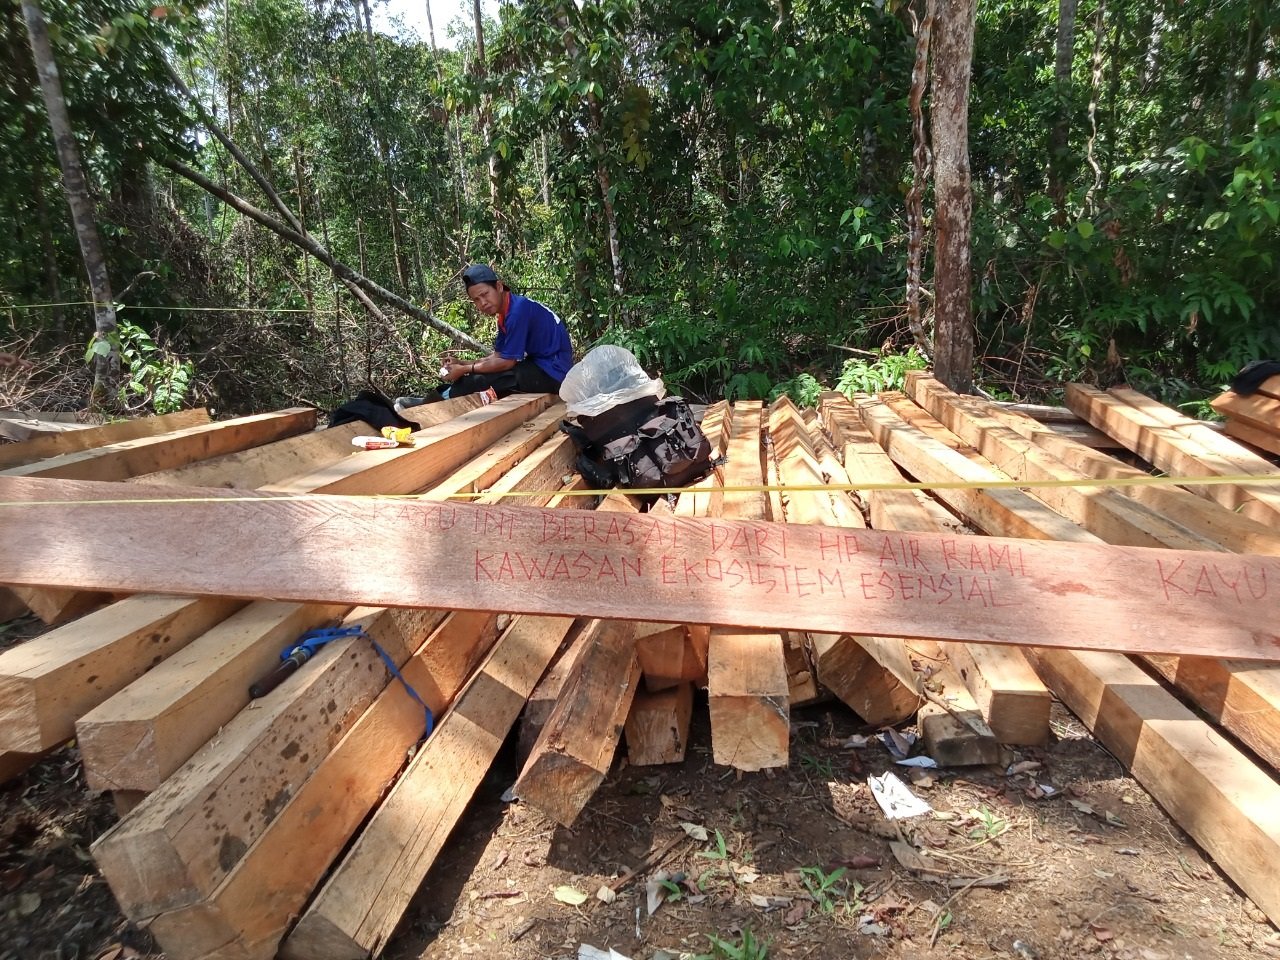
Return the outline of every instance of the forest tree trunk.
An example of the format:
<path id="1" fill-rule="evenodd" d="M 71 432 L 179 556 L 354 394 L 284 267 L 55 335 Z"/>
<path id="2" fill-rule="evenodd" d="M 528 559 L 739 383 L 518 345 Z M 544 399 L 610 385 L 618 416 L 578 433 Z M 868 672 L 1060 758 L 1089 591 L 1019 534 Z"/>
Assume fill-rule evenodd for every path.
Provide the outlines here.
<path id="1" fill-rule="evenodd" d="M 295 183 L 297 192 L 297 200 L 299 232 L 307 235 L 306 216 L 306 179 L 304 175 L 301 146 L 295 143 L 293 150 Z M 308 253 L 304 250 L 302 254 L 303 282 L 304 292 L 309 318 L 315 324 L 315 301 Z"/>
<path id="2" fill-rule="evenodd" d="M 490 202 L 493 215 L 495 248 L 501 252 L 503 245 L 503 227 L 498 158 L 494 150 L 492 136 L 492 95 L 486 92 L 481 99 L 477 120 L 479 135 L 488 155 L 488 171 Z M 482 10 L 480 0 L 473 0 L 474 26 L 477 48 L 476 71 L 477 79 L 483 87 L 488 77 Z"/>
<path id="3" fill-rule="evenodd" d="M 371 16 L 367 0 L 357 0 L 357 20 L 361 20 L 362 13 L 369 58 L 369 73 L 375 104 L 376 121 L 372 122 L 374 137 L 380 156 L 386 187 L 390 226 L 390 233 L 397 276 L 402 290 L 408 295 L 411 290 L 410 276 L 404 252 L 403 228 L 400 218 L 396 183 L 389 146 L 383 131 L 383 118 L 386 112 L 386 103 L 383 99 L 375 39 L 373 34 Z"/>
<path id="4" fill-rule="evenodd" d="M 1106 0 L 1097 0 L 1094 29 L 1094 42 L 1091 63 L 1090 98 L 1088 108 L 1089 132 L 1085 148 L 1086 160 L 1093 174 L 1093 179 L 1085 194 L 1083 206 L 1084 217 L 1092 217 L 1096 211 L 1096 198 L 1103 182 L 1103 173 L 1097 158 L 1098 122 L 1098 112 L 1099 100 L 1102 93 L 1103 65 L 1103 48 L 1106 24 Z"/>
<path id="5" fill-rule="evenodd" d="M 596 177 L 601 193 L 601 204 L 606 226 L 606 235 L 615 296 L 623 296 L 625 274 L 620 236 L 613 199 L 613 189 L 606 162 L 604 123 L 599 97 L 590 89 L 587 94 L 587 100 L 590 122 L 589 129 L 589 140 L 595 156 Z M 566 51 L 572 59 L 577 60 L 579 55 L 579 45 L 573 33 L 566 8 L 562 5 L 557 11 L 555 19 L 564 41 Z"/>
<path id="6" fill-rule="evenodd" d="M 934 269 L 935 320 L 935 375 L 955 392 L 970 393 L 973 385 L 974 338 L 971 297 L 971 236 L 972 200 L 968 145 L 968 108 L 977 0 L 938 0 L 932 34 L 931 97 L 930 107 L 935 197 L 935 246 Z"/>
<path id="7" fill-rule="evenodd" d="M 54 59 L 44 16 L 36 0 L 23 0 L 22 7 L 41 91 L 46 107 L 75 231 L 85 265 L 94 306 L 95 323 L 94 344 L 94 382 L 91 401 L 94 406 L 105 406 L 115 395 L 121 366 L 118 341 L 116 337 L 117 323 L 108 271 L 95 221 L 93 204 L 80 161 L 79 149 L 73 134 L 56 63 Z"/>
<path id="8" fill-rule="evenodd" d="M 1066 188 L 1071 102 L 1077 0 L 1059 0 L 1055 64 L 1055 120 L 1051 130 L 1049 148 L 1049 192 L 1056 206 L 1059 226 L 1065 222 Z"/>
<path id="9" fill-rule="evenodd" d="M 465 174 L 460 137 L 455 138 L 452 129 L 454 125 L 447 109 L 442 111 L 442 131 L 452 158 L 458 167 L 458 179 L 450 178 L 450 190 L 453 202 L 454 234 L 461 235 L 462 227 L 462 219 L 460 191 L 465 195 Z M 431 52 L 437 78 L 443 86 L 444 78 L 433 23 L 430 0 L 425 0 L 425 9 L 428 27 Z"/>
<path id="10" fill-rule="evenodd" d="M 925 130 L 923 99 L 927 85 L 930 41 L 935 13 L 935 0 L 924 0 L 924 16 L 919 20 L 914 9 L 908 8 L 915 32 L 915 55 L 909 99 L 913 138 L 913 180 L 906 197 L 906 210 L 909 234 L 908 239 L 907 283 L 906 289 L 908 325 L 916 344 L 927 357 L 933 350 L 924 329 L 921 303 L 922 294 L 921 281 L 925 243 L 923 200 L 931 165 L 930 150 Z"/>
<path id="11" fill-rule="evenodd" d="M 1238 102 L 1246 104 L 1251 101 L 1251 91 L 1259 76 L 1265 40 L 1267 32 L 1265 18 L 1267 5 L 1265 0 L 1251 0 L 1249 7 L 1249 23 L 1247 37 L 1243 52 L 1244 62 L 1238 89 Z M 1235 132 L 1243 132 L 1246 128 L 1249 117 L 1249 110 L 1240 110 L 1235 118 L 1227 117 L 1228 121 Z"/>
<path id="12" fill-rule="evenodd" d="M 607 236 L 614 283 L 614 294 L 619 297 L 623 296 L 624 271 L 622 250 L 616 215 L 612 197 L 613 191 L 605 159 L 605 152 L 603 144 L 603 119 L 598 100 L 594 94 L 589 94 L 588 99 L 596 153 L 596 171 L 601 193 L 602 206 L 606 222 Z"/>

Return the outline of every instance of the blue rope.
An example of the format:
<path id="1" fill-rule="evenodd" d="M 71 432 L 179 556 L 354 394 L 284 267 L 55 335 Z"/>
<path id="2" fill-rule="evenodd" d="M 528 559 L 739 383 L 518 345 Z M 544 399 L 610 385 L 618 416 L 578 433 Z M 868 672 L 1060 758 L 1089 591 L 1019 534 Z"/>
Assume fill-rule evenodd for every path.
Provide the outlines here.
<path id="1" fill-rule="evenodd" d="M 335 628 L 317 628 L 301 635 L 293 646 L 286 648 L 281 654 L 281 660 L 288 660 L 295 652 L 302 651 L 309 658 L 315 655 L 321 647 L 334 640 L 363 634 L 363 629 L 359 627 Z"/>
<path id="2" fill-rule="evenodd" d="M 376 641 L 362 630 L 360 634 L 366 636 L 382 659 L 393 676 L 398 679 L 410 696 L 423 708 L 425 715 L 425 723 L 424 732 L 419 742 L 426 739 L 432 732 L 434 724 L 434 718 L 431 709 L 403 675 L 391 657 Z"/>
<path id="3" fill-rule="evenodd" d="M 381 645 L 360 626 L 320 628 L 309 631 L 301 636 L 296 644 L 282 651 L 281 660 L 287 660 L 296 650 L 303 649 L 309 659 L 324 645 L 334 640 L 349 637 L 362 637 L 367 638 L 394 678 L 399 681 L 410 696 L 423 708 L 425 715 L 425 730 L 419 742 L 426 739 L 434 729 L 434 717 L 430 708 L 404 676 L 394 661 Z"/>

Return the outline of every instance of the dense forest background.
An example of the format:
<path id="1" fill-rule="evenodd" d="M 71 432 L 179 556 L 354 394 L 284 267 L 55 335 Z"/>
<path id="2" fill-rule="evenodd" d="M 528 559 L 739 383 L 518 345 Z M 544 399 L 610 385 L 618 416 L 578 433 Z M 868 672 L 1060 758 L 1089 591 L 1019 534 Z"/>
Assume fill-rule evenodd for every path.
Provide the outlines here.
<path id="1" fill-rule="evenodd" d="M 95 357 L 120 351 L 120 384 L 99 400 L 144 410 L 202 401 L 228 413 L 310 401 L 326 407 L 371 381 L 393 394 L 421 388 L 454 342 L 435 328 L 441 321 L 489 342 L 491 322 L 473 313 L 456 279 L 466 262 L 486 261 L 570 322 L 580 350 L 602 339 L 626 345 L 673 387 L 697 399 L 763 397 L 784 390 L 810 403 L 820 388 L 877 389 L 931 352 L 934 195 L 913 161 L 912 91 L 919 28 L 935 1 L 865 0 L 538 0 L 503 5 L 498 21 L 476 18 L 455 50 L 427 41 L 373 31 L 369 0 L 229 0 L 192 4 L 40 0 L 116 303 L 114 332 L 96 316 L 29 39 L 30 3 L 0 5 L 0 348 L 25 358 L 0 401 L 77 409 L 89 399 Z M 982 0 L 977 6 L 968 119 L 972 187 L 972 305 L 976 387 L 998 397 L 1049 398 L 1063 380 L 1128 381 L 1193 411 L 1247 360 L 1280 356 L 1280 6 L 1265 0 Z M 913 247 L 923 258 L 918 310 L 908 310 L 908 260 Z M 927 116 L 932 98 L 919 70 L 914 84 Z M 923 213 L 914 239 L 909 210 L 918 197 Z"/>

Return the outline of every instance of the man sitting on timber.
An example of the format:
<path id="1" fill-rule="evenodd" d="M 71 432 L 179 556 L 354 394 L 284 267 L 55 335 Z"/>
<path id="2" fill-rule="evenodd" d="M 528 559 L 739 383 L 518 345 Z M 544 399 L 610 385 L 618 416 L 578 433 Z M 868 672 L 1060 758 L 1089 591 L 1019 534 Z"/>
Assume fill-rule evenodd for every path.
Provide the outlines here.
<path id="1" fill-rule="evenodd" d="M 398 412 L 423 403 L 462 396 L 492 389 L 498 399 L 514 393 L 556 393 L 573 363 L 573 349 L 567 329 L 558 316 L 543 304 L 517 294 L 499 279 L 491 267 L 483 263 L 466 267 L 461 276 L 468 296 L 480 312 L 498 319 L 493 352 L 480 360 L 448 363 L 442 370 L 445 382 L 428 397 L 400 397 L 395 405 Z"/>

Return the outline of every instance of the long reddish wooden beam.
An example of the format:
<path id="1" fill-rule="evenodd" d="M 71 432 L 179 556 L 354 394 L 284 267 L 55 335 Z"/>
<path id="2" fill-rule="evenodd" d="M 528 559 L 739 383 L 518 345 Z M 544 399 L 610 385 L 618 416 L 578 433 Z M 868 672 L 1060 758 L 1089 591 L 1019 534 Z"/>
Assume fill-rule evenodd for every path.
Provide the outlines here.
<path id="1" fill-rule="evenodd" d="M 0 583 L 410 607 L 470 609 L 892 636 L 1280 661 L 1280 636 L 1274 614 L 1280 601 L 1280 558 L 1160 549 L 674 517 L 342 497 L 228 497 L 228 492 L 130 485 L 126 500 L 119 484 L 0 477 Z M 209 493 L 207 501 L 165 502 Z"/>

